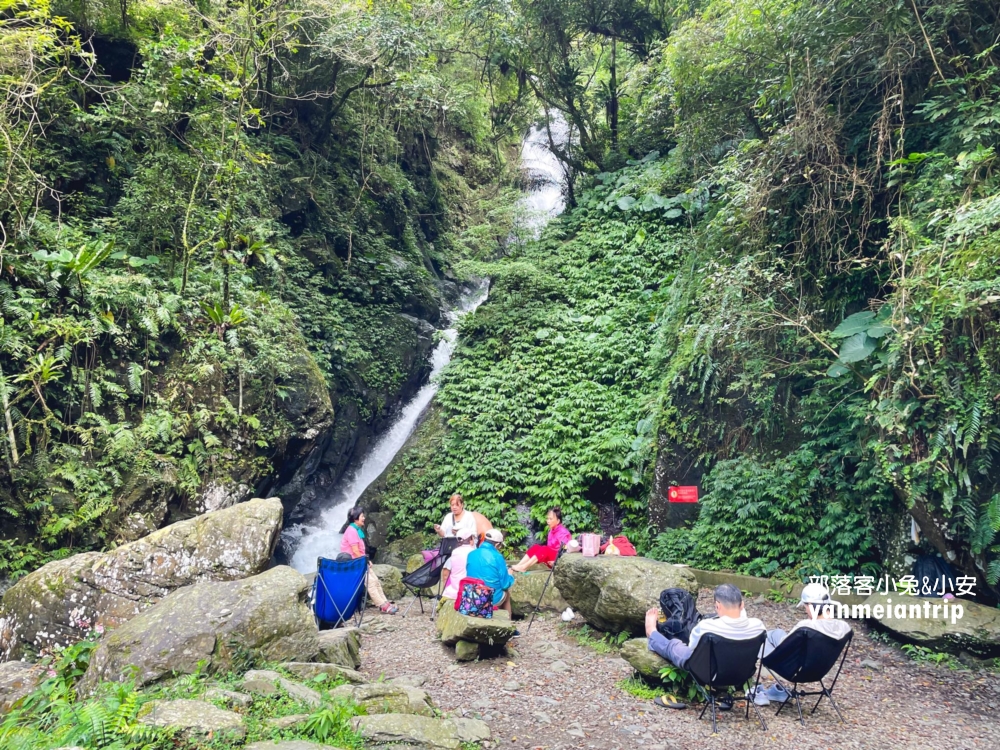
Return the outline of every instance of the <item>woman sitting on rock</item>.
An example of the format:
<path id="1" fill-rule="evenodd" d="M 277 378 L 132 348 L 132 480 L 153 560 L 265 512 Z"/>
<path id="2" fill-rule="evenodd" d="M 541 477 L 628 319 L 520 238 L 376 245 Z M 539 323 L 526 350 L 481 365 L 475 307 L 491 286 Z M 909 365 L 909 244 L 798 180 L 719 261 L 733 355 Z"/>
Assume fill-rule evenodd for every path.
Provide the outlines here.
<path id="1" fill-rule="evenodd" d="M 524 572 L 533 565 L 537 563 L 543 563 L 551 566 L 556 560 L 560 549 L 571 540 L 572 536 L 566 527 L 562 525 L 562 514 L 561 509 L 554 507 L 547 512 L 546 523 L 549 529 L 546 545 L 535 545 L 528 549 L 522 560 L 512 567 L 512 571 Z"/>
<path id="2" fill-rule="evenodd" d="M 349 511 L 347 524 L 343 530 L 340 551 L 349 555 L 353 560 L 365 555 L 365 518 L 364 511 L 359 507 L 355 506 Z M 366 585 L 371 602 L 384 613 L 396 614 L 399 610 L 394 604 L 388 601 L 383 591 L 381 583 L 373 571 L 369 560 L 366 581 Z"/>

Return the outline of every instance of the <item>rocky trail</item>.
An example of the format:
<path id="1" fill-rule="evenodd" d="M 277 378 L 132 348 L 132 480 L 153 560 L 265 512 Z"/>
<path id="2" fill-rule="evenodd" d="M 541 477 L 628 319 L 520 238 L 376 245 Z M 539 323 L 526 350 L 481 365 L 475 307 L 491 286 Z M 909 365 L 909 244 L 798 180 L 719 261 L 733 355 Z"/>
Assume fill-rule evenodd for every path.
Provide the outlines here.
<path id="1" fill-rule="evenodd" d="M 761 708 L 769 729 L 763 733 L 755 721 L 744 721 L 741 709 L 720 716 L 718 736 L 712 736 L 708 717 L 698 721 L 699 706 L 680 711 L 664 709 L 625 693 L 617 684 L 634 674 L 631 666 L 614 653 L 601 653 L 576 638 L 581 619 L 567 626 L 550 612 L 537 617 L 530 633 L 511 642 L 504 656 L 467 663 L 455 663 L 453 651 L 437 641 L 430 617 L 415 607 L 407 617 L 367 613 L 361 650 L 361 671 L 371 680 L 401 678 L 421 683 L 439 709 L 462 717 L 483 719 L 493 730 L 492 746 L 520 750 L 618 749 L 639 748 L 658 750 L 707 746 L 758 748 L 995 748 L 1000 746 L 1000 722 L 995 721 L 1000 702 L 1000 675 L 980 669 L 957 669 L 917 663 L 897 648 L 871 639 L 867 626 L 855 623 L 855 640 L 834 694 L 848 723 L 841 724 L 826 700 L 801 728 L 793 710 L 775 718 L 776 705 Z M 748 603 L 748 611 L 771 627 L 791 628 L 802 615 L 791 605 L 758 599 Z M 699 598 L 699 611 L 711 611 L 711 591 L 703 588 Z"/>

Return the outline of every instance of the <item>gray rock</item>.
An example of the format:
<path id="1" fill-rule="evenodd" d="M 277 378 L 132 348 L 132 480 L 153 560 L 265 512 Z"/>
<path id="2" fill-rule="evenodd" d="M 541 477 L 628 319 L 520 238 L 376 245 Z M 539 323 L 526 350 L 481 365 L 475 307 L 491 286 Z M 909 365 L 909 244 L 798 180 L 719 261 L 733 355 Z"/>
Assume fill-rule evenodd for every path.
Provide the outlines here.
<path id="1" fill-rule="evenodd" d="M 278 665 L 282 668 L 301 679 L 312 680 L 319 675 L 327 675 L 330 679 L 342 678 L 351 683 L 360 684 L 367 682 L 367 678 L 358 671 L 344 667 L 338 664 L 298 662 L 288 662 Z"/>
<path id="2" fill-rule="evenodd" d="M 657 654 L 648 649 L 648 638 L 636 638 L 625 641 L 620 650 L 620 655 L 626 661 L 641 675 L 646 678 L 657 682 L 661 679 L 659 672 L 662 667 L 670 666 L 668 662 Z"/>
<path id="3" fill-rule="evenodd" d="M 242 581 L 199 583 L 177 591 L 105 637 L 93 655 L 82 686 L 85 691 L 101 680 L 120 680 L 137 667 L 136 678 L 139 684 L 148 684 L 172 673 L 188 674 L 196 672 L 203 661 L 214 672 L 232 667 L 234 646 L 252 651 L 267 661 L 309 661 L 319 653 L 319 635 L 307 600 L 308 590 L 305 578 L 291 568 L 280 566 Z"/>
<path id="4" fill-rule="evenodd" d="M 320 652 L 319 661 L 339 665 L 356 671 L 361 665 L 360 657 L 361 633 L 359 629 L 354 627 L 345 627 L 322 631 L 319 635 L 319 648 Z"/>
<path id="5" fill-rule="evenodd" d="M 252 703 L 252 697 L 244 693 L 226 690 L 219 688 L 211 688 L 203 694 L 202 699 L 208 701 L 216 701 L 223 702 L 230 706 L 237 706 L 241 708 L 248 708 Z"/>
<path id="6" fill-rule="evenodd" d="M 250 694 L 265 697 L 272 697 L 278 695 L 279 690 L 275 682 L 262 679 L 256 679 L 254 680 L 245 680 L 242 684 L 243 690 Z"/>
<path id="7" fill-rule="evenodd" d="M 939 651 L 959 653 L 962 649 L 979 656 L 992 656 L 1000 653 L 1000 610 L 964 600 L 948 602 L 948 617 L 944 616 L 944 602 L 940 599 L 927 599 L 894 593 L 889 595 L 877 593 L 868 597 L 863 606 L 870 609 L 871 619 L 903 641 L 912 642 Z M 939 606 L 938 617 L 923 617 L 925 602 L 930 606 L 928 610 L 930 615 L 934 615 L 933 606 Z M 962 607 L 962 617 L 952 622 L 955 604 Z M 919 618 L 909 616 L 910 607 L 919 607 L 921 614 Z M 897 610 L 904 607 L 907 617 L 899 618 Z M 892 618 L 885 616 L 889 605 L 893 608 Z M 875 617 L 876 607 L 881 609 L 882 617 Z"/>
<path id="8" fill-rule="evenodd" d="M 309 720 L 311 714 L 295 714 L 291 715 L 269 719 L 266 723 L 268 727 L 279 730 L 288 729 L 304 723 Z"/>
<path id="9" fill-rule="evenodd" d="M 351 721 L 352 727 L 362 735 L 363 739 L 370 743 L 398 743 L 421 750 L 458 750 L 463 742 L 480 742 L 490 739 L 490 729 L 481 721 L 462 719 L 435 719 L 423 716 L 400 714 L 382 714 L 380 715 L 354 717 Z"/>
<path id="10" fill-rule="evenodd" d="M 436 620 L 436 626 L 441 639 L 446 645 L 454 645 L 460 640 L 478 643 L 498 648 L 508 642 L 513 636 L 515 629 L 508 613 L 502 610 L 495 611 L 492 618 L 471 617 L 460 613 L 451 607 L 441 609 Z"/>
<path id="11" fill-rule="evenodd" d="M 450 720 L 455 724 L 458 737 L 462 743 L 477 743 L 487 741 L 491 739 L 491 731 L 488 725 L 483 721 L 473 719 L 461 718 L 454 718 Z"/>
<path id="12" fill-rule="evenodd" d="M 427 716 L 435 716 L 435 708 L 428 693 L 422 689 L 386 683 L 374 683 L 365 685 L 344 685 L 330 691 L 329 696 L 335 700 L 350 700 L 363 707 L 367 714 L 411 714 Z"/>
<path id="13" fill-rule="evenodd" d="M 697 582 L 693 573 L 688 569 L 640 557 L 599 556 L 591 558 L 578 554 L 564 555 L 556 567 L 554 575 L 555 583 L 566 602 L 592 626 L 608 632 L 628 631 L 638 635 L 644 634 L 645 612 L 657 603 L 661 590 L 673 587 L 683 588 L 697 595 Z"/>
<path id="14" fill-rule="evenodd" d="M 434 535 L 428 535 L 420 532 L 416 532 L 385 545 L 379 546 L 376 561 L 381 564 L 387 564 L 399 568 L 406 568 L 408 560 L 411 556 L 423 550 L 435 548 L 440 540 Z"/>
<path id="15" fill-rule="evenodd" d="M 533 567 L 525 574 L 515 574 L 515 582 L 510 591 L 513 614 L 517 617 L 526 617 L 530 615 L 537 603 L 540 610 L 562 612 L 568 606 L 555 584 L 554 577 L 550 580 L 550 571 L 546 568 Z"/>
<path id="16" fill-rule="evenodd" d="M 323 745 L 303 740 L 287 740 L 281 741 L 265 740 L 245 746 L 242 750 L 338 750 L 338 749 L 327 745 Z"/>
<path id="17" fill-rule="evenodd" d="M 299 683 L 286 679 L 276 672 L 268 670 L 249 670 L 244 677 L 244 687 L 248 690 L 247 685 L 265 682 L 278 686 L 282 689 L 294 700 L 315 707 L 322 705 L 322 697 L 318 692 Z"/>
<path id="18" fill-rule="evenodd" d="M 882 663 L 876 660 L 865 659 L 860 662 L 860 667 L 876 671 L 883 671 L 883 667 Z"/>
<path id="19" fill-rule="evenodd" d="M 381 584 L 385 595 L 390 601 L 396 601 L 402 598 L 406 594 L 406 590 L 402 583 L 402 573 L 400 569 L 392 565 L 378 564 L 371 567 Z"/>
<path id="20" fill-rule="evenodd" d="M 181 699 L 179 700 L 155 700 L 143 705 L 137 717 L 140 723 L 154 727 L 178 729 L 184 737 L 225 734 L 236 739 L 242 739 L 247 734 L 241 718 L 237 714 L 217 707 L 204 701 Z"/>
<path id="21" fill-rule="evenodd" d="M 0 663 L 0 715 L 7 713 L 14 708 L 19 701 L 34 691 L 43 678 L 44 668 L 38 665 L 17 661 Z"/>
<path id="22" fill-rule="evenodd" d="M 475 661 L 480 657 L 481 644 L 469 641 L 460 640 L 454 644 L 455 646 L 456 661 L 462 662 Z"/>
<path id="23" fill-rule="evenodd" d="M 556 660 L 555 662 L 551 663 L 550 668 L 552 671 L 560 673 L 569 671 L 571 668 L 567 663 L 561 660 Z"/>
<path id="24" fill-rule="evenodd" d="M 206 581 L 233 581 L 265 571 L 272 554 L 282 525 L 282 502 L 277 498 L 254 500 L 170 525 L 143 538 L 106 553 L 89 552 L 49 563 L 21 579 L 5 592 L 0 607 L 0 658 L 17 658 L 28 648 L 34 651 L 76 643 L 95 625 L 110 630 L 123 624 L 179 588 Z"/>

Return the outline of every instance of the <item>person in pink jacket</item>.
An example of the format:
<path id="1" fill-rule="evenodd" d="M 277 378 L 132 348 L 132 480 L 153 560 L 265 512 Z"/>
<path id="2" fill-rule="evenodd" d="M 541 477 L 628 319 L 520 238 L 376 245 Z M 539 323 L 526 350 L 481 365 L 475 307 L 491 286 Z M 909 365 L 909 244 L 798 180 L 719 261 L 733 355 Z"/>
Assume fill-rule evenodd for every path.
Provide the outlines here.
<path id="1" fill-rule="evenodd" d="M 348 523 L 343 532 L 340 549 L 341 553 L 350 555 L 353 560 L 366 555 L 365 540 L 365 516 L 363 510 L 359 507 L 353 507 L 348 514 Z M 366 582 L 369 598 L 383 613 L 396 614 L 399 610 L 393 603 L 389 602 L 383 591 L 380 581 L 375 574 L 369 560 Z"/>
<path id="2" fill-rule="evenodd" d="M 537 563 L 543 563 L 551 566 L 556 560 L 560 549 L 571 540 L 572 536 L 566 527 L 562 525 L 562 514 L 561 509 L 554 507 L 547 512 L 546 523 L 549 529 L 546 545 L 535 545 L 528 549 L 522 560 L 512 567 L 512 571 L 524 572 L 533 565 Z"/>

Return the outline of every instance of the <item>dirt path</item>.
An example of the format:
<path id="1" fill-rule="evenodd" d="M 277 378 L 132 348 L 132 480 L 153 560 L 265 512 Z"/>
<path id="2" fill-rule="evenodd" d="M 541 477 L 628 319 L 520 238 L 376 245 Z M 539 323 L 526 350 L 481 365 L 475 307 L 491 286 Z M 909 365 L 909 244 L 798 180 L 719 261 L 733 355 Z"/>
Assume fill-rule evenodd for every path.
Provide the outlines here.
<path id="1" fill-rule="evenodd" d="M 848 723 L 842 725 L 826 701 L 802 728 L 793 710 L 775 718 L 775 706 L 760 709 L 769 725 L 765 734 L 754 721 L 744 723 L 742 710 L 721 715 L 718 736 L 712 736 L 708 717 L 698 722 L 698 710 L 670 711 L 629 695 L 615 685 L 632 674 L 632 668 L 615 654 L 601 654 L 579 642 L 552 613 L 536 619 L 529 635 L 513 641 L 505 658 L 456 665 L 452 651 L 433 639 L 435 634 L 429 615 L 420 616 L 416 606 L 407 618 L 368 613 L 362 649 L 362 671 L 373 678 L 412 675 L 426 678 L 425 686 L 439 708 L 449 713 L 485 719 L 494 730 L 494 747 L 517 749 L 657 750 L 711 747 L 743 748 L 932 749 L 1000 748 L 1000 676 L 994 673 L 916 664 L 896 648 L 872 641 L 865 626 L 855 625 L 854 645 L 834 694 Z M 768 627 L 790 628 L 801 616 L 790 604 L 750 603 L 748 613 L 761 618 Z M 699 611 L 710 611 L 711 592 L 701 591 Z M 881 672 L 859 665 L 864 659 L 880 662 Z"/>

